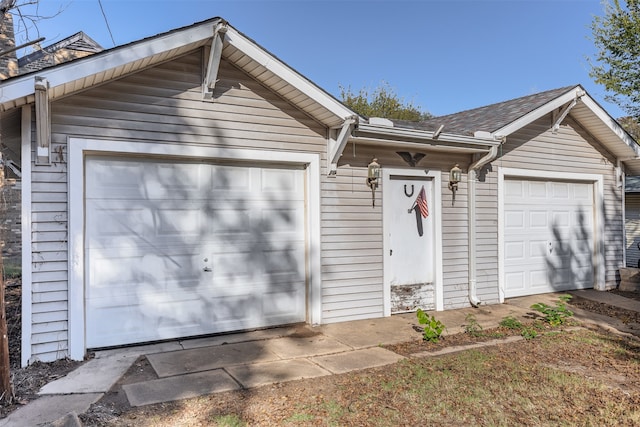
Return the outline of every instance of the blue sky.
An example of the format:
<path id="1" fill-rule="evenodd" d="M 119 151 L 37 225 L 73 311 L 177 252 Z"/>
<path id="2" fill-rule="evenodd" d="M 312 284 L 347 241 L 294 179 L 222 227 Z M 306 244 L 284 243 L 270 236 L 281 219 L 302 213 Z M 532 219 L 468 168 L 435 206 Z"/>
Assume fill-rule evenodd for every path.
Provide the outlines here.
<path id="1" fill-rule="evenodd" d="M 385 81 L 404 99 L 435 115 L 444 115 L 545 90 L 579 83 L 615 118 L 625 115 L 617 106 L 604 101 L 605 89 L 591 81 L 587 58 L 596 52 L 591 41 L 590 24 L 594 15 L 602 15 L 602 0 L 430 0 L 398 1 L 355 0 L 351 1 L 325 0 L 252 1 L 248 0 L 101 0 L 116 46 L 217 16 L 221 17 L 292 67 L 335 96 L 339 96 L 339 87 L 375 88 Z M 49 16 L 62 7 L 60 14 L 38 24 L 40 35 L 47 38 L 43 45 L 48 45 L 82 30 L 105 48 L 114 47 L 97 0 L 40 0 L 40 14 Z M 33 28 L 29 37 L 37 38 Z"/>

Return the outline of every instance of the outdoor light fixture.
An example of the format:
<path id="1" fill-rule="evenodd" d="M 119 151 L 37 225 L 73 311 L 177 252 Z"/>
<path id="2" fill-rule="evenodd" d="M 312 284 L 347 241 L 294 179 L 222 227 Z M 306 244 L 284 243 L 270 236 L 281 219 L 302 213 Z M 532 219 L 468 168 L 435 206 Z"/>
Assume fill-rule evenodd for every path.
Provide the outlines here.
<path id="1" fill-rule="evenodd" d="M 455 203 L 455 196 L 458 189 L 458 183 L 460 182 L 462 175 L 462 171 L 457 163 L 450 171 L 448 188 L 452 191 L 453 196 L 452 201 L 452 207 Z"/>
<path id="2" fill-rule="evenodd" d="M 379 184 L 379 180 L 381 176 L 381 166 L 377 162 L 377 158 L 374 158 L 368 167 L 367 185 L 371 188 L 372 192 L 372 206 L 375 207 L 375 191 Z"/>

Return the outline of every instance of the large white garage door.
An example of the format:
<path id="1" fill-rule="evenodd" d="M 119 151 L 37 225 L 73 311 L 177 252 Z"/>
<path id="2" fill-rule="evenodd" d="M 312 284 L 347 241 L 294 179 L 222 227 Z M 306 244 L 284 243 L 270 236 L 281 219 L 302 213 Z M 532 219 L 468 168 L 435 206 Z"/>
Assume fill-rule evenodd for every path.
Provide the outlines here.
<path id="1" fill-rule="evenodd" d="M 573 289 L 592 288 L 594 281 L 594 268 L 593 264 L 594 244 L 593 236 L 594 200 L 593 184 L 570 182 L 505 179 L 504 226 L 504 263 L 505 297 L 512 297 Z"/>
<path id="2" fill-rule="evenodd" d="M 93 348 L 277 325 L 304 321 L 306 316 L 305 259 L 305 206 L 304 171 L 279 167 L 256 167 L 163 161 L 130 160 L 100 157 L 87 157 L 85 165 L 86 174 L 85 209 L 86 215 L 85 250 L 86 340 L 88 348 Z"/>

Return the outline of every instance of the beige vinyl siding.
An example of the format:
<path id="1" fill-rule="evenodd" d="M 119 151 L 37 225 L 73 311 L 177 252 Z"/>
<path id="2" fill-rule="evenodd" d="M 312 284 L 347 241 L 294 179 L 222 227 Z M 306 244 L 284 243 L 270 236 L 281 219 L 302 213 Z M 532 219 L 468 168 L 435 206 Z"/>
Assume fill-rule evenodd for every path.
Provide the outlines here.
<path id="1" fill-rule="evenodd" d="M 625 197 L 625 219 L 626 241 L 626 267 L 638 267 L 638 263 L 640 259 L 640 251 L 637 246 L 640 242 L 640 193 L 627 193 Z"/>
<path id="2" fill-rule="evenodd" d="M 32 309 L 32 360 L 50 361 L 65 356 L 67 351 L 67 278 L 67 187 L 66 158 L 68 137 L 132 140 L 159 144 L 172 143 L 253 149 L 320 153 L 323 159 L 326 148 L 326 129 L 230 64 L 222 60 L 213 102 L 202 101 L 202 52 L 197 51 L 178 59 L 52 103 L 52 165 L 33 165 L 32 177 L 33 252 Z M 339 258 L 341 248 L 328 248 L 328 254 Z"/>
<path id="3" fill-rule="evenodd" d="M 366 186 L 367 167 L 340 166 L 336 176 L 331 177 L 323 176 L 321 184 L 322 196 L 322 268 L 322 322 L 327 323 L 383 316 L 383 279 L 382 204 L 380 188 L 376 192 L 376 206 L 372 208 L 371 190 Z"/>
<path id="4" fill-rule="evenodd" d="M 498 167 L 504 167 L 547 171 L 552 172 L 568 172 L 603 175 L 604 184 L 604 230 L 605 264 L 606 269 L 605 280 L 607 288 L 615 288 L 617 283 L 618 269 L 622 265 L 623 255 L 622 189 L 617 186 L 616 180 L 614 159 L 578 124 L 570 118 L 566 119 L 555 135 L 551 131 L 551 117 L 547 115 L 507 138 L 507 142 L 503 148 L 503 156 L 493 163 Z"/>

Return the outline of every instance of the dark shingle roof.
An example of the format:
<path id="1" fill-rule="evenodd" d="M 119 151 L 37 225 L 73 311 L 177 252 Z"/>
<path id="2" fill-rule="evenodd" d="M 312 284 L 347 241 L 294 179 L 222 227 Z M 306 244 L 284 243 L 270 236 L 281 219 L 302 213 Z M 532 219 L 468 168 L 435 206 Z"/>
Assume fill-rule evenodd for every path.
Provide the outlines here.
<path id="1" fill-rule="evenodd" d="M 424 121 L 414 122 L 403 120 L 393 120 L 396 127 L 430 131 L 435 131 L 444 124 L 443 132 L 456 134 L 473 136 L 476 131 L 493 132 L 507 125 L 578 86 L 574 85 L 546 91 L 502 102 L 443 116 L 434 117 Z"/>

